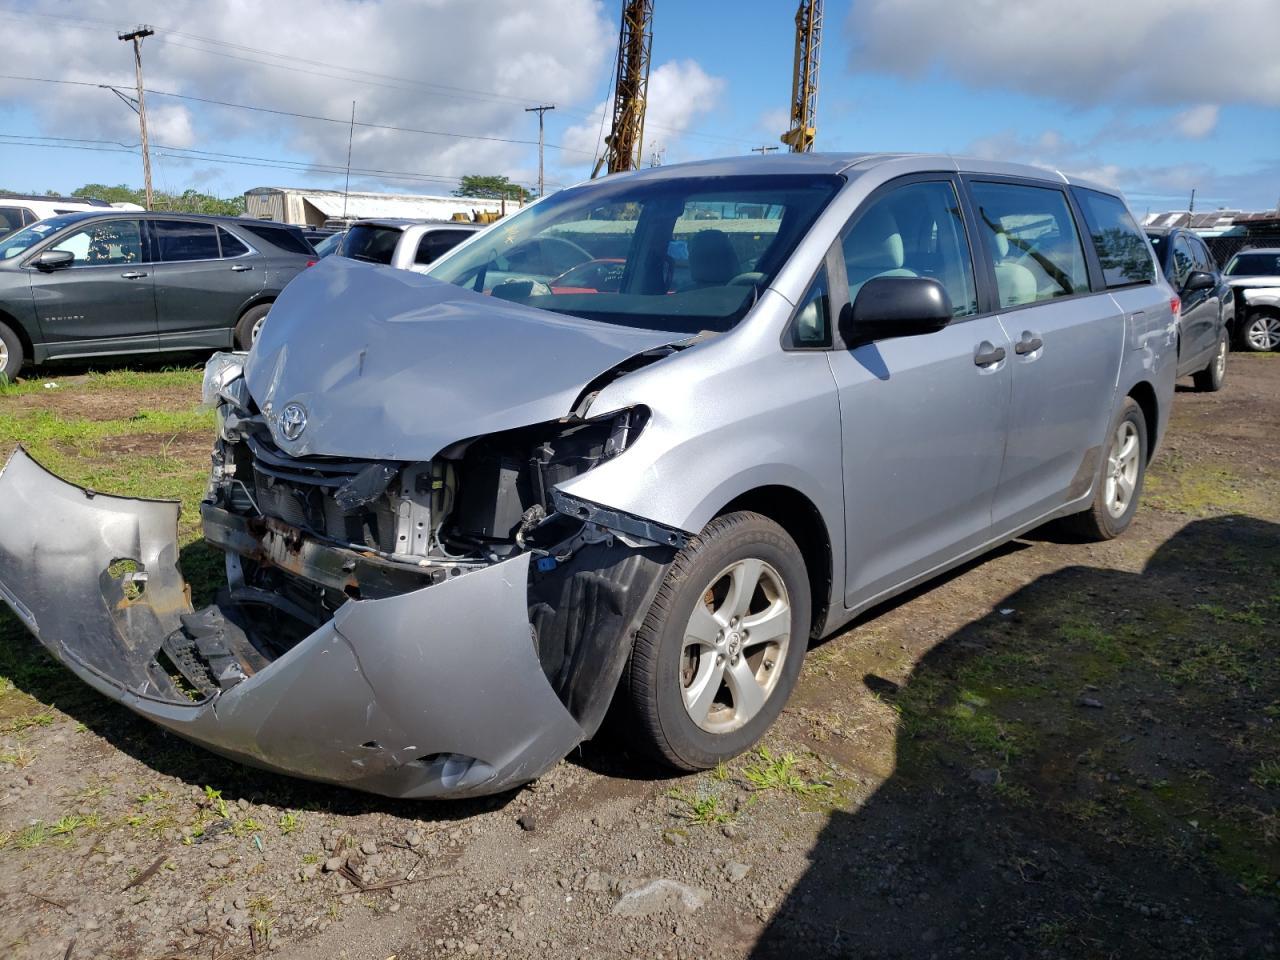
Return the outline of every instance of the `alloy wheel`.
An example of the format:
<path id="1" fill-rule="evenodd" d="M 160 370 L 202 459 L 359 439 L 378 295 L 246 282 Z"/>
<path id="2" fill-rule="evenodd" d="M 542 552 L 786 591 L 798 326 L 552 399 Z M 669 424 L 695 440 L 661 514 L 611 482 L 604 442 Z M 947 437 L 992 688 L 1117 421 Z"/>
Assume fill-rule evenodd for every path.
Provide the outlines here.
<path id="1" fill-rule="evenodd" d="M 1265 315 L 1256 317 L 1249 323 L 1246 329 L 1246 338 L 1252 348 L 1258 351 L 1264 351 L 1273 350 L 1280 346 L 1280 318 Z"/>
<path id="2" fill-rule="evenodd" d="M 717 735 L 737 730 L 758 714 L 776 687 L 790 643 L 792 611 L 788 591 L 780 574 L 767 561 L 748 557 L 728 565 L 703 589 L 686 626 L 682 650 L 680 677 L 682 700 L 691 719 L 702 729 Z"/>
<path id="3" fill-rule="evenodd" d="M 1228 348 L 1227 338 L 1223 336 L 1219 343 L 1219 346 L 1216 358 L 1214 362 L 1215 371 L 1215 376 L 1219 382 L 1224 378 L 1226 367 Z"/>
<path id="4" fill-rule="evenodd" d="M 258 338 L 267 318 L 266 313 L 255 321 L 251 329 L 250 336 L 250 347 Z"/>
<path id="5" fill-rule="evenodd" d="M 6 369 L 9 362 L 9 351 L 7 345 L 1 337 L 0 340 L 0 371 Z"/>
<path id="6" fill-rule="evenodd" d="M 1108 455 L 1104 496 L 1106 508 L 1111 517 L 1118 519 L 1128 510 L 1134 494 L 1140 466 L 1141 446 L 1137 426 L 1127 418 L 1116 429 Z"/>

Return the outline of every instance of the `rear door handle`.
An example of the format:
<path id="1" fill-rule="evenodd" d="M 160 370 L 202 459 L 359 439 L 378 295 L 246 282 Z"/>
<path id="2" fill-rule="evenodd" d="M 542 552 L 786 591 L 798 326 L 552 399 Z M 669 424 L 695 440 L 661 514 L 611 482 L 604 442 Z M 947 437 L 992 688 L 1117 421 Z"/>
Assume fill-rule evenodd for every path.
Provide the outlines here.
<path id="1" fill-rule="evenodd" d="M 1024 356 L 1040 350 L 1043 345 L 1042 339 L 1038 337 L 1029 337 L 1018 342 L 1015 346 L 1015 353 L 1020 356 Z"/>
<path id="2" fill-rule="evenodd" d="M 983 352 L 974 353 L 974 364 L 983 367 L 994 365 L 1004 359 L 1006 355 L 1006 350 L 1002 347 L 996 347 L 992 348 L 990 344 L 984 343 L 979 346 L 978 350 Z"/>
<path id="3" fill-rule="evenodd" d="M 234 272 L 243 272 L 253 270 L 253 265 L 238 264 L 231 266 L 230 270 Z"/>
<path id="4" fill-rule="evenodd" d="M 147 277 L 148 273 L 144 272 L 133 271 L 120 274 L 123 279 L 139 279 Z"/>

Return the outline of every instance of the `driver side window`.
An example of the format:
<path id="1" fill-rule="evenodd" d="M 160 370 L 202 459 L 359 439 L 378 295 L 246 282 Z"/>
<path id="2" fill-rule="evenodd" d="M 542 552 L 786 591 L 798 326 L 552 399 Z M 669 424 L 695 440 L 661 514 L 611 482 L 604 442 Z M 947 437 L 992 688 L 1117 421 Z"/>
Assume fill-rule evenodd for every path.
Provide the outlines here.
<path id="1" fill-rule="evenodd" d="M 869 280 L 879 277 L 925 277 L 937 280 L 948 292 L 956 318 L 976 315 L 977 305 L 973 268 L 958 197 L 950 180 L 911 183 L 894 189 L 863 207 L 841 240 L 848 278 L 850 303 L 855 300 L 860 289 Z"/>
<path id="2" fill-rule="evenodd" d="M 143 259 L 140 227 L 137 220 L 109 220 L 95 223 L 70 235 L 56 244 L 52 250 L 71 252 L 75 258 L 72 266 L 121 265 L 140 263 Z"/>

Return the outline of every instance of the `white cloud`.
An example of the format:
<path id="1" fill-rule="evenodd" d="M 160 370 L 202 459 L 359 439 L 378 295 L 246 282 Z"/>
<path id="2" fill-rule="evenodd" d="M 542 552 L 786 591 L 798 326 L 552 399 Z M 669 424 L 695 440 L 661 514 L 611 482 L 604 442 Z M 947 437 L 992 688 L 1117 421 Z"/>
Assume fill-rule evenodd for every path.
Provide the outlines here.
<path id="1" fill-rule="evenodd" d="M 1213 132 L 1217 126 L 1219 115 L 1219 107 L 1210 103 L 1189 108 L 1177 114 L 1173 119 L 1173 124 L 1176 130 L 1183 136 L 1190 139 L 1203 139 Z"/>
<path id="2" fill-rule="evenodd" d="M 653 153 L 661 154 L 667 163 L 682 158 L 683 144 L 682 137 L 698 119 L 710 112 L 717 106 L 726 84 L 723 78 L 710 75 L 693 59 L 666 62 L 652 69 L 650 74 L 645 122 L 643 155 L 647 159 Z M 571 150 L 596 153 L 602 148 L 603 136 L 609 134 L 612 100 L 599 103 L 587 119 L 566 129 L 561 144 Z"/>
<path id="3" fill-rule="evenodd" d="M 347 125 L 223 108 L 160 96 L 160 90 L 334 118 L 349 117 L 352 99 L 357 100 L 357 120 L 425 130 L 478 134 L 501 139 L 477 140 L 355 127 L 353 166 L 451 177 L 466 173 L 505 173 L 528 180 L 536 174 L 536 148 L 499 140 L 536 140 L 536 123 L 523 107 L 553 102 L 567 112 L 599 87 L 617 38 L 600 0 L 428 0 L 412 4 L 383 0 L 274 0 L 270 4 L 241 0 L 212 4 L 194 0 L 80 0 L 71 19 L 57 0 L 37 0 L 22 11 L 0 11 L 0 28 L 8 35 L 21 29 L 24 42 L 6 46 L 4 73 L 118 84 L 131 93 L 134 69 L 128 45 L 115 40 L 114 29 L 150 22 L 158 33 L 143 44 L 151 136 L 158 145 L 253 153 L 223 144 L 237 136 L 265 142 L 272 157 L 342 166 L 347 154 Z M 106 90 L 0 80 L 0 104 L 31 108 L 41 129 L 5 131 L 137 142 L 136 116 Z M 384 179 L 385 184 L 404 191 L 438 192 L 451 185 Z M 190 176 L 212 164 L 164 160 L 166 170 Z M 262 182 L 287 182 L 299 176 L 286 170 L 262 169 Z M 315 61 L 275 60 L 275 68 L 255 61 L 272 60 L 246 46 Z M 189 36 L 213 38 L 228 45 L 204 45 Z M 373 183 L 385 178 L 353 176 L 353 182 Z M 585 166 L 591 159 L 577 154 L 574 161 Z"/>
<path id="4" fill-rule="evenodd" d="M 856 0 L 846 22 L 846 34 L 851 42 L 850 69 L 919 78 L 938 68 L 972 86 L 1045 96 L 1071 104 L 1128 103 L 1175 105 L 1203 103 L 1207 91 L 1216 102 L 1280 106 L 1280 59 L 1262 53 L 1280 48 L 1280 17 L 1274 0 L 1236 0 L 1227 6 L 1216 0 L 1060 0 L 965 0 Z"/>

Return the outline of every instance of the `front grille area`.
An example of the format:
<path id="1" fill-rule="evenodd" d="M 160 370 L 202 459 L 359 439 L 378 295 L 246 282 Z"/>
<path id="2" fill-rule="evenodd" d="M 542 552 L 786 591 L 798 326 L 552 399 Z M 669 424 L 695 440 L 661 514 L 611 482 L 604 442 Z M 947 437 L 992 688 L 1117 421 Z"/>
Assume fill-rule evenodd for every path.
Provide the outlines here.
<path id="1" fill-rule="evenodd" d="M 389 498 L 384 495 L 370 503 L 345 512 L 334 499 L 334 494 L 370 464 L 366 461 L 349 461 L 330 458 L 292 458 L 260 439 L 246 438 L 252 481 L 237 467 L 237 476 L 252 490 L 257 507 L 263 514 L 343 543 L 356 544 L 389 553 L 396 549 L 396 517 Z"/>

